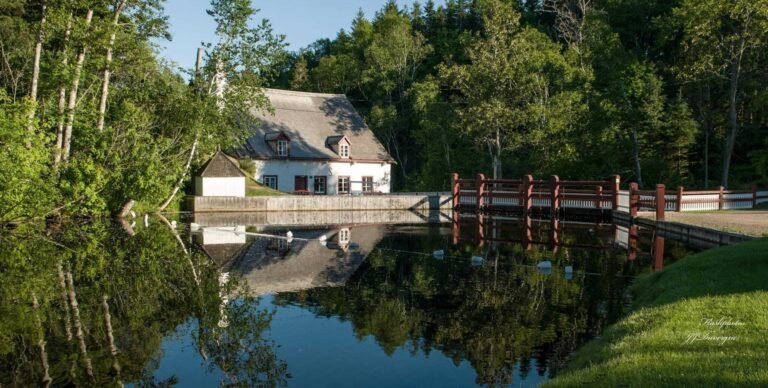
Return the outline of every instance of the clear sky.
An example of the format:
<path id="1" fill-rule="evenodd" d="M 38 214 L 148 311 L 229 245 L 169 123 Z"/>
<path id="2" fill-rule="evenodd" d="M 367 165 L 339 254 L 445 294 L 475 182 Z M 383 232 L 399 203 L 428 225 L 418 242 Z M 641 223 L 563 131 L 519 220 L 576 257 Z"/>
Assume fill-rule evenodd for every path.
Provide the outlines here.
<path id="1" fill-rule="evenodd" d="M 285 35 L 290 50 L 297 50 L 321 38 L 333 38 L 341 28 L 348 29 L 358 10 L 361 9 L 369 19 L 385 4 L 386 0 L 252 0 L 254 7 L 261 10 L 256 16 L 257 21 L 265 18 L 270 20 L 275 33 Z M 214 40 L 214 24 L 205 11 L 209 8 L 210 0 L 166 0 L 166 12 L 169 17 L 170 31 L 173 37 L 172 41 L 161 41 L 157 43 L 162 47 L 161 53 L 168 59 L 185 68 L 191 68 L 194 64 L 196 51 L 202 41 L 210 42 Z M 410 0 L 399 0 L 400 5 L 411 4 Z"/>

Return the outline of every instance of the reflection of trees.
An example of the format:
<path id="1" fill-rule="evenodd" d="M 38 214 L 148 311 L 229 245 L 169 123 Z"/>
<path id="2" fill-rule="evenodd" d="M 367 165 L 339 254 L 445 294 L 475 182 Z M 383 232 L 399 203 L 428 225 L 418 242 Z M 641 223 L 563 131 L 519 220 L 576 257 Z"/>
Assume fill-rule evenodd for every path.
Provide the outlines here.
<path id="1" fill-rule="evenodd" d="M 0 386 L 45 386 L 44 376 L 50 376 L 51 385 L 114 386 L 126 381 L 148 386 L 173 385 L 175 377 L 161 382 L 154 381 L 152 374 L 159 364 L 161 341 L 181 324 L 190 321 L 203 333 L 195 338 L 209 365 L 221 368 L 231 385 L 246 384 L 280 385 L 285 382 L 286 365 L 275 357 L 274 345 L 262 339 L 262 334 L 269 326 L 272 314 L 257 310 L 253 301 L 231 303 L 225 308 L 230 324 L 226 327 L 218 327 L 221 316 L 221 287 L 234 288 L 236 284 L 219 285 L 217 268 L 205 257 L 194 252 L 188 255 L 182 251 L 175 236 L 165 225 L 155 222 L 146 229 L 142 228 L 132 237 L 113 224 L 103 223 L 53 225 L 40 234 L 38 225 L 23 225 L 12 233 L 0 236 Z"/>
<path id="2" fill-rule="evenodd" d="M 516 364 L 525 378 L 533 359 L 539 374 L 547 370 L 555 372 L 563 366 L 568 355 L 591 334 L 603 326 L 611 314 L 617 315 L 626 281 L 616 276 L 588 277 L 578 274 L 570 282 L 561 273 L 544 275 L 529 267 L 515 264 L 532 264 L 545 259 L 554 260 L 556 268 L 579 261 L 583 270 L 615 274 L 623 271 L 623 263 L 616 259 L 612 251 L 586 251 L 561 249 L 554 255 L 548 250 L 523 251 L 519 246 L 491 244 L 490 251 L 469 244 L 457 246 L 445 252 L 447 256 L 469 257 L 473 255 L 487 256 L 487 263 L 481 267 L 473 267 L 468 260 L 436 260 L 429 256 L 408 254 L 401 251 L 430 252 L 442 245 L 442 239 L 433 237 L 417 239 L 400 236 L 384 240 L 345 287 L 316 289 L 298 293 L 277 295 L 276 304 L 289 303 L 303 306 L 322 316 L 333 315 L 351 321 L 358 338 L 373 336 L 385 353 L 392 354 L 398 347 L 427 354 L 434 350 L 440 351 L 458 363 L 467 359 L 477 371 L 477 383 L 490 385 L 511 384 Z M 566 234 L 563 238 L 585 238 Z"/>

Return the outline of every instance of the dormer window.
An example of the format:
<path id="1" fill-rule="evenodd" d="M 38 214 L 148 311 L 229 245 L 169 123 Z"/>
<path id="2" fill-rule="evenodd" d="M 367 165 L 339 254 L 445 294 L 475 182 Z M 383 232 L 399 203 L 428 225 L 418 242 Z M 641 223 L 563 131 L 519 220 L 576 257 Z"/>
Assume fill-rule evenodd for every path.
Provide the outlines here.
<path id="1" fill-rule="evenodd" d="M 288 157 L 290 153 L 290 139 L 285 133 L 281 132 L 273 132 L 265 134 L 264 140 L 267 144 L 274 153 L 279 157 Z"/>
<path id="2" fill-rule="evenodd" d="M 277 155 L 283 157 L 288 156 L 288 141 L 286 140 L 278 140 L 277 143 Z"/>
<path id="3" fill-rule="evenodd" d="M 326 140 L 326 145 L 334 151 L 340 158 L 345 159 L 350 158 L 350 141 L 346 136 L 342 135 L 337 135 L 335 136 L 329 136 Z"/>

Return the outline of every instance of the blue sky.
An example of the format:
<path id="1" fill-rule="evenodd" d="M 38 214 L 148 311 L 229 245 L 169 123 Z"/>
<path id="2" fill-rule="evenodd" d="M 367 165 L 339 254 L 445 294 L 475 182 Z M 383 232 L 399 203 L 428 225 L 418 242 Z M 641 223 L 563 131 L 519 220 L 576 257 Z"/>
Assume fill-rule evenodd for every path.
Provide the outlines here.
<path id="1" fill-rule="evenodd" d="M 276 33 L 285 35 L 290 50 L 296 50 L 324 37 L 333 38 L 341 28 L 347 29 L 359 9 L 365 12 L 366 17 L 370 18 L 385 4 L 386 0 L 253 0 L 254 7 L 262 10 L 255 16 L 259 20 L 265 18 L 270 20 Z M 157 42 L 161 47 L 161 54 L 185 68 L 191 68 L 194 63 L 196 51 L 202 41 L 210 42 L 214 40 L 214 24 L 206 12 L 211 0 L 167 0 L 166 8 L 173 40 Z M 411 4 L 410 0 L 399 0 L 400 5 Z"/>

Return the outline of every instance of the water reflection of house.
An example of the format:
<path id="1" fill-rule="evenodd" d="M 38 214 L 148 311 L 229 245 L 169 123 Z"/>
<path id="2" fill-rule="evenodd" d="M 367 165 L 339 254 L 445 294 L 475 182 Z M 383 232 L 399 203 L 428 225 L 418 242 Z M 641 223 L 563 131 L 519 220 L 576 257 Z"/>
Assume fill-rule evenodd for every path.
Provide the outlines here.
<path id="1" fill-rule="evenodd" d="M 221 228 L 204 228 L 199 241 L 203 251 L 217 264 L 223 273 L 237 273 L 242 275 L 253 295 L 296 291 L 320 287 L 344 285 L 385 235 L 385 226 L 379 225 L 336 227 L 329 229 L 316 229 L 292 230 L 293 238 L 290 242 L 283 238 L 254 237 L 249 236 L 247 241 L 238 243 L 221 238 L 215 233 L 208 234 L 214 238 L 206 239 L 205 229 L 210 229 L 218 232 Z M 238 234 L 235 228 L 230 227 L 228 233 Z M 283 231 L 274 234 L 283 237 Z"/>

